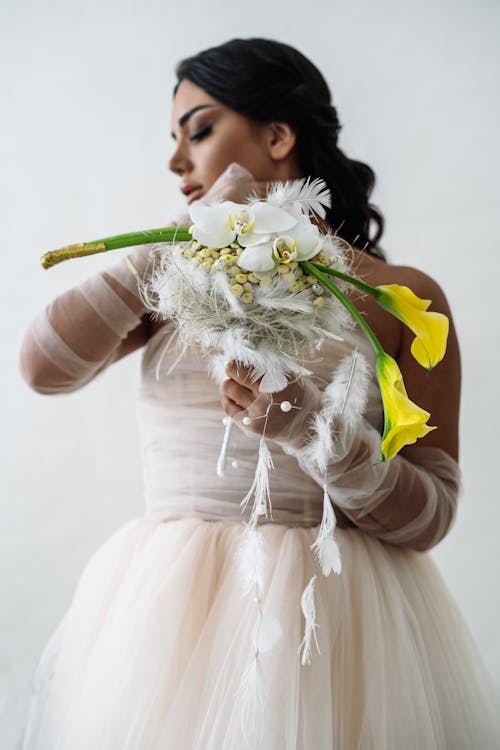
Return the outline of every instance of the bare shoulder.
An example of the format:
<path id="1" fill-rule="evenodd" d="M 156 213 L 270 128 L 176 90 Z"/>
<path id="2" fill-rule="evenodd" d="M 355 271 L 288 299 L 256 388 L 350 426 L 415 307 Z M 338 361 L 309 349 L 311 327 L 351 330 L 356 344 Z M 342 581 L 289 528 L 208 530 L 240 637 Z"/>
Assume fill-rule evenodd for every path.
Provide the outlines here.
<path id="1" fill-rule="evenodd" d="M 408 287 L 418 296 L 424 299 L 431 300 L 433 309 L 449 314 L 449 307 L 445 292 L 438 282 L 428 274 L 419 269 L 412 266 L 391 264 L 381 259 L 355 249 L 352 260 L 352 267 L 354 272 L 359 278 L 373 286 L 389 284 L 397 284 Z"/>

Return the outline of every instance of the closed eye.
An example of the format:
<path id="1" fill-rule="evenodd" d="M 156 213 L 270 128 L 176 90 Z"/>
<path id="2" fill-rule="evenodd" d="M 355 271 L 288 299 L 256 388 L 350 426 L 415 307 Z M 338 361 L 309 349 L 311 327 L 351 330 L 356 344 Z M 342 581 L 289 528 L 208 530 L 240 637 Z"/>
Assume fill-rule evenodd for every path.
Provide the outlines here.
<path id="1" fill-rule="evenodd" d="M 192 141 L 196 141 L 200 140 L 207 135 L 212 131 L 212 125 L 209 125 L 204 128 L 203 128 L 195 134 L 189 139 Z"/>

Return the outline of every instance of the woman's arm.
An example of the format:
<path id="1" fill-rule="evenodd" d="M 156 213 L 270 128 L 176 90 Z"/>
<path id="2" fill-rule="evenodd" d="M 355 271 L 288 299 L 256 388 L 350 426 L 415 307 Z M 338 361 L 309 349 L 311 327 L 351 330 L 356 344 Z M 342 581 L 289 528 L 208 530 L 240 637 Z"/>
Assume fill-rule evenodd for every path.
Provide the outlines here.
<path id="1" fill-rule="evenodd" d="M 44 394 L 70 392 L 82 387 L 112 363 L 145 344 L 150 335 L 150 315 L 138 291 L 138 284 L 145 275 L 150 247 L 136 247 L 128 257 L 131 264 L 124 258 L 111 267 L 62 294 L 47 306 L 25 331 L 21 346 L 19 367 L 25 381 L 36 391 Z M 257 183 L 249 171 L 232 162 L 213 184 L 203 198 L 203 202 L 226 199 L 243 200 L 254 191 L 266 192 L 267 183 Z M 190 224 L 189 212 L 185 207 L 169 222 L 170 226 Z"/>
<path id="2" fill-rule="evenodd" d="M 81 284 L 68 290 L 56 298 L 35 318 L 27 329 L 22 339 L 19 358 L 19 366 L 22 376 L 31 388 L 40 393 L 47 394 L 73 392 L 88 383 L 113 362 L 147 342 L 149 334 L 149 315 L 138 289 L 138 283 L 146 272 L 150 250 L 149 246 L 138 247 L 105 270 L 87 279 Z"/>

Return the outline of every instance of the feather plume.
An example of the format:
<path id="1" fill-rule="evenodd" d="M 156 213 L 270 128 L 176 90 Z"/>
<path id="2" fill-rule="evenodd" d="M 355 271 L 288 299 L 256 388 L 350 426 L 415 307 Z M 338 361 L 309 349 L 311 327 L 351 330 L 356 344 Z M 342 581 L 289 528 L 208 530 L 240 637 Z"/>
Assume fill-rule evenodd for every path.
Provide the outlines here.
<path id="1" fill-rule="evenodd" d="M 226 367 L 229 361 L 225 353 L 222 353 L 217 355 L 217 354 L 210 357 L 208 362 L 209 374 L 216 384 L 220 386 L 227 378 Z"/>
<path id="2" fill-rule="evenodd" d="M 339 575 L 341 571 L 341 560 L 340 553 L 337 542 L 334 538 L 334 531 L 336 527 L 336 519 L 335 514 L 325 483 L 324 487 L 323 508 L 323 514 L 321 524 L 315 541 L 310 547 L 316 554 L 321 566 L 323 575 L 328 576 L 332 570 Z"/>
<path id="3" fill-rule="evenodd" d="M 262 653 L 270 651 L 281 638 L 283 634 L 281 624 L 277 618 L 264 614 L 260 614 L 252 633 L 252 641 L 256 650 Z"/>
<path id="4" fill-rule="evenodd" d="M 265 438 L 261 436 L 259 446 L 259 452 L 256 469 L 253 482 L 247 494 L 241 502 L 242 512 L 246 509 L 248 503 L 252 495 L 254 495 L 254 501 L 250 518 L 250 525 L 256 525 L 258 517 L 262 515 L 272 517 L 272 508 L 270 499 L 269 478 L 269 469 L 274 467 L 273 460 L 266 442 Z"/>
<path id="5" fill-rule="evenodd" d="M 252 658 L 250 663 L 243 673 L 239 686 L 235 694 L 235 704 L 234 709 L 240 720 L 242 735 L 247 747 L 260 748 L 263 737 L 264 700 L 265 700 L 262 668 L 258 652 Z"/>
<path id="6" fill-rule="evenodd" d="M 319 626 L 316 622 L 316 617 L 314 597 L 314 593 L 317 577 L 315 574 L 310 580 L 303 592 L 301 598 L 301 606 L 305 621 L 305 630 L 303 639 L 298 649 L 298 654 L 302 649 L 301 665 L 310 664 L 311 660 L 311 645 L 312 637 L 314 637 L 318 653 L 321 653 L 317 639 L 316 630 Z"/>
<path id="7" fill-rule="evenodd" d="M 323 476 L 326 476 L 328 465 L 334 453 L 333 424 L 335 416 L 342 415 L 346 422 L 353 425 L 362 417 L 366 409 L 368 389 L 371 381 L 371 372 L 367 360 L 357 349 L 343 358 L 333 373 L 331 383 L 325 388 L 322 398 L 322 409 L 314 415 L 311 426 L 312 430 L 312 436 L 305 449 L 308 459 L 314 462 Z"/>
<path id="8" fill-rule="evenodd" d="M 298 202 L 305 213 L 312 211 L 322 218 L 326 217 L 324 206 L 331 208 L 331 193 L 325 181 L 321 178 L 316 178 L 310 182 L 310 177 L 292 181 L 288 181 L 281 185 L 272 186 L 269 191 L 267 196 L 267 200 L 275 205 L 282 207 L 288 206 Z"/>
<path id="9" fill-rule="evenodd" d="M 246 596 L 253 587 L 256 586 L 258 596 L 262 595 L 264 588 L 264 582 L 267 558 L 263 534 L 255 528 L 247 525 L 240 541 L 237 553 L 237 563 L 243 590 L 243 596 Z"/>
<path id="10" fill-rule="evenodd" d="M 333 440 L 331 419 L 322 411 L 313 414 L 311 422 L 311 431 L 313 436 L 304 448 L 308 459 L 312 461 L 318 468 L 322 475 L 326 473 L 329 461 L 333 453 Z"/>
<path id="11" fill-rule="evenodd" d="M 331 382 L 325 389 L 324 396 L 325 410 L 332 416 L 337 414 L 342 415 L 347 422 L 352 423 L 359 419 L 366 411 L 368 389 L 370 382 L 371 371 L 366 358 L 356 349 L 350 354 L 345 356 L 334 371 Z"/>

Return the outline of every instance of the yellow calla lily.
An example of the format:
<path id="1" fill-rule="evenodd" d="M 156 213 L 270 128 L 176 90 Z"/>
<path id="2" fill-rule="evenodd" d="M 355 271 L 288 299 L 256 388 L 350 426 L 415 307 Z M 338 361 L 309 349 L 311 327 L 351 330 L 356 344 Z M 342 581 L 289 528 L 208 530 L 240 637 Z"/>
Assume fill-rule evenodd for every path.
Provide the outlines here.
<path id="1" fill-rule="evenodd" d="M 394 315 L 412 330 L 416 336 L 411 345 L 411 353 L 420 365 L 430 370 L 445 356 L 449 327 L 449 320 L 445 314 L 426 311 L 432 301 L 419 298 L 409 287 L 395 284 L 374 287 L 377 291 L 376 298 L 379 305 Z"/>
<path id="2" fill-rule="evenodd" d="M 376 356 L 376 372 L 383 403 L 385 422 L 382 441 L 380 462 L 394 457 L 402 447 L 413 443 L 436 428 L 426 424 L 430 414 L 411 401 L 408 397 L 404 384 L 402 374 L 396 361 L 389 355 L 384 352 Z"/>

